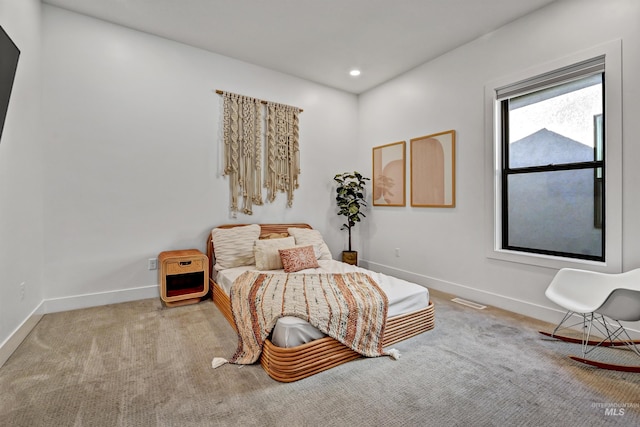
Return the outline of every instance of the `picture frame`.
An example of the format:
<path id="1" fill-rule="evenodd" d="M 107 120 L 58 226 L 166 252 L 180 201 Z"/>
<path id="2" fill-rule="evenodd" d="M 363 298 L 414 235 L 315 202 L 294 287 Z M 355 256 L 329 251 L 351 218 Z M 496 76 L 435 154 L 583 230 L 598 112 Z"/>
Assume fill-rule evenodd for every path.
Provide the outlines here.
<path id="1" fill-rule="evenodd" d="M 410 179 L 411 185 L 411 207 L 429 207 L 454 208 L 456 203 L 455 182 L 455 158 L 456 144 L 455 129 L 410 139 L 411 163 Z"/>
<path id="2" fill-rule="evenodd" d="M 373 175 L 373 206 L 406 206 L 406 141 L 400 141 L 372 148 Z"/>

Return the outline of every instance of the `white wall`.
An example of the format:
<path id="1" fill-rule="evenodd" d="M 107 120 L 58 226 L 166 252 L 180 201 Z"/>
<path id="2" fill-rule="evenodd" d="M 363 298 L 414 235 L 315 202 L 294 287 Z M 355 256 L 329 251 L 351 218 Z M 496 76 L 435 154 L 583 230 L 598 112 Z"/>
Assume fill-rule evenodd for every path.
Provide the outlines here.
<path id="1" fill-rule="evenodd" d="M 40 108 L 41 8 L 39 0 L 0 0 L 0 23 L 21 51 L 7 116 L 0 144 L 0 367 L 25 336 L 17 330 L 26 322 L 32 324 L 37 321 L 37 316 L 31 316 L 38 308 L 42 300 L 43 232 L 42 176 L 42 142 L 40 134 Z M 24 297 L 21 296 L 20 283 L 24 283 Z"/>
<path id="2" fill-rule="evenodd" d="M 636 188 L 640 178 L 640 146 L 635 139 L 640 132 L 640 121 L 632 119 L 640 114 L 640 79 L 637 72 L 640 67 L 640 3 L 635 0 L 562 0 L 413 70 L 361 96 L 359 126 L 360 158 L 370 156 L 371 147 L 442 131 L 455 129 L 457 133 L 457 205 L 454 209 L 377 207 L 371 211 L 368 222 L 362 233 L 367 245 L 363 256 L 371 267 L 405 276 L 431 287 L 500 307 L 549 320 L 554 314 L 546 308 L 557 308 L 545 298 L 544 292 L 556 270 L 486 258 L 485 204 L 492 202 L 485 198 L 485 154 L 487 141 L 485 137 L 484 84 L 489 82 L 615 39 L 622 39 L 623 55 L 623 148 L 624 156 L 623 179 L 623 270 L 640 267 L 640 196 Z M 394 248 L 400 248 L 401 257 L 395 257 Z"/>
<path id="3" fill-rule="evenodd" d="M 357 149 L 357 96 L 338 91 L 212 53 L 49 6 L 44 6 L 43 107 L 46 181 L 44 185 L 46 297 L 48 311 L 157 295 L 157 272 L 147 270 L 147 260 L 162 251 L 194 247 L 204 250 L 206 237 L 212 226 L 232 222 L 307 222 L 324 233 L 334 253 L 341 251 L 345 235 L 340 230 L 331 191 L 334 173 L 354 168 L 351 161 Z M 253 216 L 240 215 L 234 220 L 228 215 L 228 180 L 220 176 L 220 96 L 215 93 L 216 88 L 302 108 L 300 122 L 301 177 L 292 209 L 286 208 L 285 195 L 281 194 L 274 204 L 256 208 Z"/>

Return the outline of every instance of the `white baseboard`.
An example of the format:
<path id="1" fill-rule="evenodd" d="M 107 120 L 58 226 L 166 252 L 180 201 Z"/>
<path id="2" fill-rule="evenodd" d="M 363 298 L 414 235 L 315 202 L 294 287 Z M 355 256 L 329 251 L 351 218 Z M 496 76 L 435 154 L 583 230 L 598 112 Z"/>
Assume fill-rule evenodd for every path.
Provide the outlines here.
<path id="1" fill-rule="evenodd" d="M 544 306 L 506 296 L 469 287 L 464 285 L 446 281 L 373 262 L 361 260 L 360 265 L 364 268 L 401 278 L 435 290 L 447 293 L 477 302 L 536 319 L 554 324 L 560 323 L 565 313 L 563 310 Z M 625 325 L 632 339 L 640 339 L 640 330 Z"/>
<path id="2" fill-rule="evenodd" d="M 27 336 L 37 324 L 43 316 L 42 309 L 42 302 L 32 312 L 0 346 L 0 366 L 1 368 L 4 364 Z"/>
<path id="3" fill-rule="evenodd" d="M 159 298 L 159 287 L 156 285 L 126 289 L 65 297 L 48 299 L 44 300 L 44 313 L 50 313 L 59 312 L 105 305 L 144 299 L 153 298 Z"/>
<path id="4" fill-rule="evenodd" d="M 152 298 L 159 298 L 159 287 L 155 285 L 142 287 L 104 292 L 66 297 L 47 299 L 43 300 L 38 306 L 22 323 L 0 346 L 0 368 L 7 361 L 12 354 L 45 314 L 78 309 L 137 300 Z"/>

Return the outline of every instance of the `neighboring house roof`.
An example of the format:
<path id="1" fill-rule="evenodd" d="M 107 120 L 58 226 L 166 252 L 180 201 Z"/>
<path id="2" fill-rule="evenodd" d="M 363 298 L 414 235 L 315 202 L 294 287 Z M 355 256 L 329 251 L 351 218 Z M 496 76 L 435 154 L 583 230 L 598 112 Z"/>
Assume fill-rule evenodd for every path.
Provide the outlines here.
<path id="1" fill-rule="evenodd" d="M 594 160 L 594 149 L 592 147 L 544 128 L 526 137 L 512 143 L 509 148 L 510 156 L 510 167 L 538 166 L 543 165 L 573 162 L 590 161 Z"/>

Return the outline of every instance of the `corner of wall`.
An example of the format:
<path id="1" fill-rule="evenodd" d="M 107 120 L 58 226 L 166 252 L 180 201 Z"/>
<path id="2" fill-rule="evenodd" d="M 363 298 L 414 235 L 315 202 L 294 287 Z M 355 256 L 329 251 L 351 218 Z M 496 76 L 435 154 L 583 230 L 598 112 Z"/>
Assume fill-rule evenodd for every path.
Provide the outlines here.
<path id="1" fill-rule="evenodd" d="M 44 314 L 42 311 L 44 300 L 16 329 L 0 346 L 0 366 L 1 368 L 17 349 L 22 342 L 34 328 L 42 318 Z"/>

